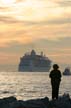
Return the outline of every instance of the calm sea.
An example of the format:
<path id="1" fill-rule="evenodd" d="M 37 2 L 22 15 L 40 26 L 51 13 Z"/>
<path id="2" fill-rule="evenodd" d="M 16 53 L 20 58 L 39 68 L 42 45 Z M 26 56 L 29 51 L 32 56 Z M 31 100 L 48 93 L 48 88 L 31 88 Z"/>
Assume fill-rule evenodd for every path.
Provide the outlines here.
<path id="1" fill-rule="evenodd" d="M 39 98 L 47 96 L 50 98 L 51 98 L 51 86 L 49 77 L 49 73 L 46 73 L 42 72 L 44 73 L 38 72 L 34 73 L 32 72 L 28 73 L 30 72 L 25 73 L 27 72 L 0 72 L 0 98 L 11 96 L 14 96 L 18 98 L 16 99 L 24 99 L 22 100 L 32 99 Z M 60 92 L 59 94 L 61 95 L 65 93 L 69 93 L 71 97 L 71 76 L 63 76 L 62 79 L 60 87 Z"/>

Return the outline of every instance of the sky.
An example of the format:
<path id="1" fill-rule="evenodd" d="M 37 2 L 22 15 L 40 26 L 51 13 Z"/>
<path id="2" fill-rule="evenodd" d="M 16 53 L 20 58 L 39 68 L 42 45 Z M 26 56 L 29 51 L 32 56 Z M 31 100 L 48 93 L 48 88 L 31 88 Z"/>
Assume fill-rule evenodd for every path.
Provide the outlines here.
<path id="1" fill-rule="evenodd" d="M 20 57 L 24 55 L 25 52 L 28 52 L 34 49 L 39 53 L 42 51 L 55 63 L 71 65 L 71 0 L 0 0 L 0 66 L 3 65 L 8 65 L 6 66 L 13 65 L 18 65 L 20 60 Z"/>

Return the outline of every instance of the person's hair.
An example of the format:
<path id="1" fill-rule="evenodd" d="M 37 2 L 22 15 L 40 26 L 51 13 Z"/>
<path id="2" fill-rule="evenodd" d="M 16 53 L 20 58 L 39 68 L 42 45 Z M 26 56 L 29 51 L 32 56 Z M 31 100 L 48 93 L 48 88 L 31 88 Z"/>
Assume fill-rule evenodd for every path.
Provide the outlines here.
<path id="1" fill-rule="evenodd" d="M 54 64 L 53 67 L 54 69 L 58 69 L 59 68 L 58 64 Z"/>

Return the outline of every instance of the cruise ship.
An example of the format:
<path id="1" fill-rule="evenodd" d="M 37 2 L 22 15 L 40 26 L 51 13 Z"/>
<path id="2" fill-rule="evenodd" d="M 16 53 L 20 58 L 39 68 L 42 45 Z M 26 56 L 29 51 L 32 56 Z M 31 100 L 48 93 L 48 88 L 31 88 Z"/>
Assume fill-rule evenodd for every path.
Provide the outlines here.
<path id="1" fill-rule="evenodd" d="M 29 54 L 27 53 L 22 57 L 20 59 L 19 68 L 18 66 L 18 71 L 23 72 L 48 72 L 50 70 L 51 66 L 51 60 L 43 54 L 43 52 L 40 53 L 42 54 L 37 55 L 39 54 L 36 54 L 35 50 L 32 50 Z"/>

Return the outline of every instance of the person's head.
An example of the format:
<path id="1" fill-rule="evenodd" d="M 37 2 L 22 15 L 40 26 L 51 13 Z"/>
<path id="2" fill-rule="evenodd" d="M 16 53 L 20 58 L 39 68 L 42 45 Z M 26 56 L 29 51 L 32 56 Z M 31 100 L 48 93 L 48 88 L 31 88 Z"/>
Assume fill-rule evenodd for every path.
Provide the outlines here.
<path id="1" fill-rule="evenodd" d="M 54 64 L 53 67 L 54 70 L 57 70 L 59 68 L 58 64 Z"/>

